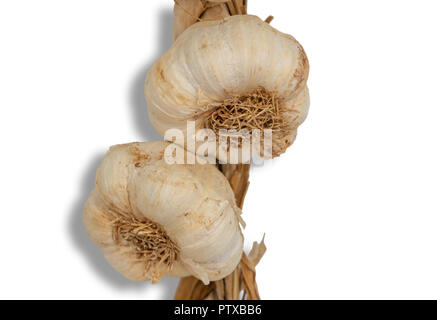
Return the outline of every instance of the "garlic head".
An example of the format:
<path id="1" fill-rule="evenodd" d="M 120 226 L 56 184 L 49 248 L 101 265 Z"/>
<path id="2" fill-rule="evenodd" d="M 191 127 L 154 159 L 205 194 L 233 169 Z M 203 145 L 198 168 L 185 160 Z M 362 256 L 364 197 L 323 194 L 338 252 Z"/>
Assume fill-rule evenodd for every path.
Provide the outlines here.
<path id="1" fill-rule="evenodd" d="M 111 147 L 98 169 L 96 179 L 96 188 L 91 194 L 85 206 L 83 221 L 88 235 L 100 248 L 111 265 L 126 277 L 134 281 L 158 281 L 164 276 L 183 277 L 193 275 L 206 284 L 223 278 L 232 272 L 239 263 L 243 248 L 243 238 L 240 227 L 240 210 L 236 205 L 233 192 L 227 180 L 215 166 L 207 164 L 183 165 L 168 165 L 164 157 L 165 149 L 170 143 L 163 142 L 135 143 Z"/>
<path id="2" fill-rule="evenodd" d="M 187 120 L 196 121 L 196 129 L 210 128 L 218 135 L 219 129 L 247 129 L 272 130 L 272 157 L 279 156 L 294 142 L 299 125 L 306 119 L 309 107 L 309 97 L 307 83 L 309 68 L 308 60 L 302 46 L 291 36 L 278 31 L 257 17 L 249 15 L 235 15 L 220 20 L 199 22 L 191 26 L 180 35 L 169 50 L 156 62 L 148 73 L 145 85 L 145 95 L 151 122 L 160 134 L 164 135 L 167 129 L 179 129 L 186 135 Z"/>

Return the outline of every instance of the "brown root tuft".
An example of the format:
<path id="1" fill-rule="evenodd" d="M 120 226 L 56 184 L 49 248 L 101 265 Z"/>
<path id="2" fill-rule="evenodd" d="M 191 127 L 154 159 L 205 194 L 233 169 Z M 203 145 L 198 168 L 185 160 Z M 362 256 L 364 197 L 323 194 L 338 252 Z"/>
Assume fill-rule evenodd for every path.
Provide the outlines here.
<path id="1" fill-rule="evenodd" d="M 272 130 L 273 146 L 273 158 L 284 152 L 286 148 L 291 144 L 286 142 L 295 128 L 288 122 L 284 111 L 281 107 L 281 102 L 275 92 L 271 92 L 261 87 L 251 93 L 233 97 L 226 100 L 216 108 L 212 114 L 206 120 L 206 127 L 212 129 L 218 137 L 220 129 L 232 130 L 233 129 L 238 131 L 246 129 L 250 132 L 255 129 L 259 129 L 261 132 L 260 140 L 262 148 L 264 144 L 263 129 Z M 276 147 L 281 144 L 280 148 Z"/>
<path id="2" fill-rule="evenodd" d="M 136 251 L 138 261 L 143 261 L 145 265 L 144 273 L 155 283 L 159 281 L 163 276 L 160 270 L 160 265 L 165 265 L 170 272 L 179 254 L 179 249 L 173 241 L 169 237 L 161 226 L 147 219 L 141 221 L 135 218 L 119 217 L 112 222 L 113 228 L 113 238 L 118 244 L 131 247 Z"/>

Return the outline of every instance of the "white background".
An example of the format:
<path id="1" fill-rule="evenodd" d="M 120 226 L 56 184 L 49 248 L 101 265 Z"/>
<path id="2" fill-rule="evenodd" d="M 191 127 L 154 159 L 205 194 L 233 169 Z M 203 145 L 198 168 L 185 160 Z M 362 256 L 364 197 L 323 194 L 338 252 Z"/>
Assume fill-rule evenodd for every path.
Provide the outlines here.
<path id="1" fill-rule="evenodd" d="M 253 169 L 244 211 L 247 247 L 265 233 L 268 251 L 257 270 L 260 293 L 264 299 L 330 299 L 437 298 L 437 58 L 437 5 L 435 1 L 367 0 L 317 0 L 270 1 L 250 0 L 249 11 L 264 18 L 274 14 L 273 26 L 296 37 L 306 49 L 311 65 L 309 85 L 312 99 L 310 116 L 301 128 L 296 142 L 285 155 L 264 166 Z M 113 144 L 160 139 L 148 121 L 143 94 L 143 82 L 149 67 L 171 44 L 172 18 L 172 1 L 44 0 L 0 1 L 0 88 L 1 132 L 0 185 L 1 189 L 0 234 L 0 298 L 164 299 L 173 297 L 177 279 L 165 279 L 158 285 L 130 283 L 112 269 L 86 235 L 81 223 L 82 207 L 93 186 L 96 168 L 105 151 Z"/>

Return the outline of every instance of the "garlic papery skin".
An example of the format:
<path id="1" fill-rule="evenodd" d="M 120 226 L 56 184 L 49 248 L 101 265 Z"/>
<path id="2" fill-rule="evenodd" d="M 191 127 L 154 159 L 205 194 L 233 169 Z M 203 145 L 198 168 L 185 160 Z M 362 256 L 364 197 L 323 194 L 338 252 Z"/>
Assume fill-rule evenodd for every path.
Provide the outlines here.
<path id="1" fill-rule="evenodd" d="M 236 204 L 233 192 L 227 180 L 215 166 L 208 164 L 202 165 L 198 164 L 192 165 L 167 164 L 164 154 L 169 142 L 157 142 L 135 143 L 111 147 L 98 169 L 96 179 L 96 188 L 91 194 L 85 207 L 83 221 L 89 237 L 100 247 L 106 258 L 115 269 L 132 281 L 158 281 L 164 276 L 182 277 L 191 275 L 196 277 L 206 284 L 223 278 L 232 272 L 239 263 L 243 249 L 243 237 L 240 227 L 240 210 Z"/>
<path id="2" fill-rule="evenodd" d="M 291 36 L 278 31 L 257 17 L 248 15 L 237 15 L 214 21 L 207 21 L 195 23 L 180 35 L 169 50 L 153 65 L 146 78 L 145 93 L 151 122 L 160 134 L 164 135 L 167 129 L 178 129 L 186 134 L 187 120 L 196 121 L 196 129 L 207 128 L 208 118 L 220 107 L 227 107 L 224 102 L 233 98 L 252 94 L 258 89 L 263 89 L 267 96 L 274 96 L 279 106 L 276 118 L 280 118 L 282 124 L 278 131 L 273 131 L 273 157 L 280 155 L 294 140 L 299 126 L 306 118 L 309 107 L 309 97 L 307 85 L 309 66 L 306 55 L 301 45 Z M 273 117 L 269 123 L 276 122 Z M 253 112 L 259 113 L 256 107 Z"/>

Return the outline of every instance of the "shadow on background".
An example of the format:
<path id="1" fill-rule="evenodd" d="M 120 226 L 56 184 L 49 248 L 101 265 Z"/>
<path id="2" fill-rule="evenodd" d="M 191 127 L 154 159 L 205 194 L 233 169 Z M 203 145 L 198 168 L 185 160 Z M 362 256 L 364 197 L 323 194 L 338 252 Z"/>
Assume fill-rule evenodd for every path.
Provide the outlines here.
<path id="1" fill-rule="evenodd" d="M 78 249 L 85 256 L 85 260 L 89 262 L 90 266 L 95 272 L 99 276 L 117 290 L 136 290 L 141 291 L 146 290 L 152 286 L 151 282 L 143 283 L 134 283 L 125 278 L 111 267 L 99 249 L 88 237 L 82 224 L 83 208 L 86 201 L 90 193 L 95 188 L 95 178 L 97 167 L 103 158 L 104 154 L 100 153 L 93 158 L 89 166 L 83 175 L 79 187 L 79 197 L 73 205 L 70 214 L 68 229 L 73 242 Z M 148 71 L 156 59 L 162 55 L 171 45 L 172 41 L 173 13 L 172 9 L 163 9 L 160 13 L 160 25 L 158 29 L 161 33 L 158 38 L 160 41 L 157 46 L 158 49 L 156 54 L 135 76 L 131 85 L 130 100 L 134 125 L 136 129 L 140 134 L 142 139 L 149 141 L 162 140 L 162 138 L 151 125 L 148 115 L 144 95 L 144 82 Z M 176 290 L 178 279 L 165 277 L 156 285 L 163 289 L 161 299 L 172 299 Z"/>
<path id="2" fill-rule="evenodd" d="M 155 141 L 163 139 L 161 135 L 155 130 L 150 121 L 144 95 L 144 86 L 147 73 L 157 59 L 169 49 L 172 43 L 173 31 L 173 11 L 170 9 L 163 9 L 159 14 L 159 18 L 160 24 L 159 29 L 160 33 L 158 38 L 160 43 L 156 43 L 157 51 L 154 57 L 137 73 L 132 82 L 130 92 L 130 104 L 132 109 L 133 125 L 140 134 L 142 139 L 149 141 Z"/>

